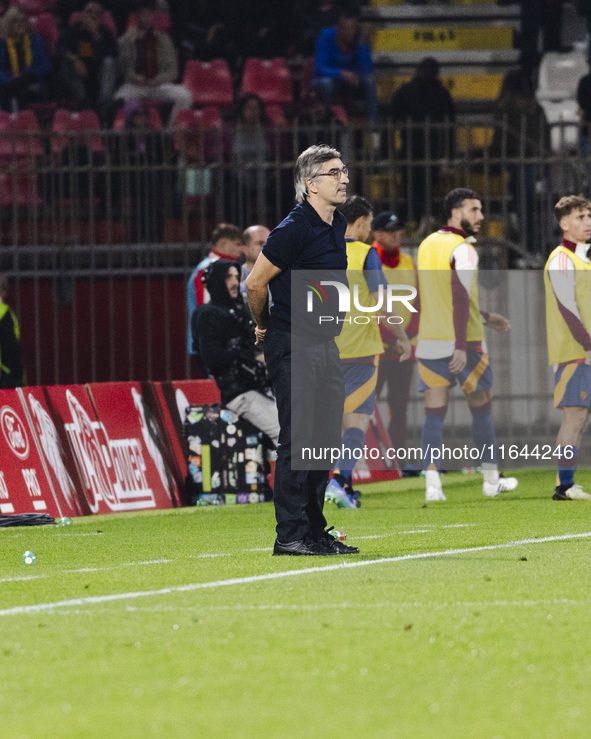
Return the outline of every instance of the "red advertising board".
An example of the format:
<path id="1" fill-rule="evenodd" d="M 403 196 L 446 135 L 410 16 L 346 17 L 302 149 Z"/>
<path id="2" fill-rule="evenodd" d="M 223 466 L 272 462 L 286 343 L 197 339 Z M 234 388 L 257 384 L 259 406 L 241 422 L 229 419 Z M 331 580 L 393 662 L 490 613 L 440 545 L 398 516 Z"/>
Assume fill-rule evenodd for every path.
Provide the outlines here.
<path id="1" fill-rule="evenodd" d="M 371 450 L 376 450 L 375 461 L 370 453 L 367 460 L 362 458 L 358 460 L 352 473 L 352 482 L 356 484 L 400 479 L 401 473 L 397 458 L 389 459 L 388 452 L 392 447 L 392 443 L 381 417 L 377 403 L 374 408 L 374 413 L 367 431 L 364 444 Z"/>
<path id="2" fill-rule="evenodd" d="M 15 390 L 0 390 L 0 515 L 37 512 L 45 512 L 55 517 L 155 508 L 168 508 L 183 504 L 182 490 L 187 471 L 187 456 L 182 427 L 185 407 L 220 402 L 219 390 L 213 379 L 158 383 L 112 383 L 32 387 Z"/>
<path id="3" fill-rule="evenodd" d="M 125 509 L 148 508 L 168 508 L 181 505 L 181 494 L 174 476 L 167 461 L 166 436 L 143 396 L 140 383 L 129 382 L 125 383 L 105 383 L 89 384 L 87 388 L 110 453 L 115 473 L 115 487 L 119 503 Z"/>
<path id="4" fill-rule="evenodd" d="M 21 396 L 17 390 L 1 390 L 0 395 L 0 515 L 28 513 L 47 513 L 55 517 L 71 514 L 71 511 L 56 494 L 46 470 L 46 465 L 21 400 Z"/>
<path id="5" fill-rule="evenodd" d="M 80 495 L 81 483 L 75 463 L 69 449 L 64 429 L 60 428 L 59 417 L 53 415 L 47 400 L 45 387 L 27 387 L 18 391 L 41 457 L 44 462 L 44 470 L 63 515 L 71 517 L 82 515 L 89 512 Z"/>

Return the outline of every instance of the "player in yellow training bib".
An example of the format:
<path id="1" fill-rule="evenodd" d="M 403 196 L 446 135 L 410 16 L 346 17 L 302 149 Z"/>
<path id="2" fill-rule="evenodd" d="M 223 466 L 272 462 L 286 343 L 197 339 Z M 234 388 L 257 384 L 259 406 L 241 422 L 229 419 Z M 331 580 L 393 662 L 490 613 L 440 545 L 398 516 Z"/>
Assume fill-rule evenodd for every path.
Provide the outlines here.
<path id="1" fill-rule="evenodd" d="M 379 359 L 384 350 L 378 321 L 374 320 L 367 322 L 357 322 L 356 318 L 364 315 L 354 308 L 344 318 L 342 331 L 336 339 L 345 381 L 345 398 L 342 428 L 341 453 L 333 470 L 333 476 L 326 488 L 325 499 L 343 508 L 354 508 L 360 505 L 359 494 L 352 489 L 352 474 L 359 452 L 363 447 L 370 418 L 374 409 L 378 371 Z M 381 285 L 386 288 L 388 284 L 378 255 L 375 249 L 366 242 L 370 234 L 373 216 L 371 204 L 362 196 L 352 195 L 339 209 L 348 222 L 345 237 L 348 263 L 347 276 L 351 293 L 357 288 L 360 306 L 376 305 L 376 298 Z M 397 323 L 392 325 L 392 333 L 396 339 L 401 361 L 405 361 L 410 357 L 411 347 L 403 327 Z M 381 308 L 375 315 L 387 316 Z"/>
<path id="2" fill-rule="evenodd" d="M 589 421 L 591 390 L 591 263 L 587 255 L 591 233 L 591 202 L 582 196 L 570 195 L 560 199 L 555 207 L 555 214 L 563 234 L 563 241 L 549 256 L 544 272 L 546 307 L 546 320 L 549 361 L 553 367 L 555 382 L 554 405 L 562 410 L 562 421 L 556 441 L 561 453 L 558 459 L 558 479 L 552 500 L 591 500 L 591 496 L 573 482 L 578 462 L 578 454 L 583 432 Z"/>
<path id="3" fill-rule="evenodd" d="M 418 255 L 419 287 L 421 298 L 421 308 L 416 355 L 419 361 L 420 389 L 424 394 L 425 418 L 422 433 L 423 465 L 426 472 L 426 501 L 446 501 L 439 473 L 439 459 L 443 443 L 443 425 L 447 407 L 449 389 L 458 383 L 464 391 L 472 417 L 472 431 L 475 445 L 482 450 L 483 494 L 489 498 L 516 488 L 519 482 L 514 478 L 502 478 L 498 472 L 495 434 L 492 418 L 492 373 L 489 365 L 483 325 L 499 331 L 509 331 L 510 322 L 500 314 L 482 312 L 479 308 L 477 283 L 478 255 L 473 245 L 484 217 L 479 195 L 470 189 L 458 188 L 446 194 L 444 205 L 447 218 L 446 225 L 426 238 L 419 246 Z"/>

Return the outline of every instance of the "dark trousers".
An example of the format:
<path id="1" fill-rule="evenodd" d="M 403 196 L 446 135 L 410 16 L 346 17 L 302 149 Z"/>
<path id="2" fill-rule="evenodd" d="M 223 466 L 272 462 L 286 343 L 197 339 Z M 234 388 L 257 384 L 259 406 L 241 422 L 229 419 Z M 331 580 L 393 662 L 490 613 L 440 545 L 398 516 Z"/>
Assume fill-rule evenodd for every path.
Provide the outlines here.
<path id="1" fill-rule="evenodd" d="M 301 540 L 306 537 L 319 538 L 327 525 L 323 512 L 325 490 L 331 465 L 331 459 L 303 464 L 301 460 L 302 447 L 340 447 L 342 418 L 344 402 L 344 383 L 338 350 L 333 340 L 310 346 L 292 346 L 292 336 L 287 333 L 269 329 L 264 344 L 265 357 L 277 404 L 280 427 L 274 482 L 274 498 L 277 538 L 283 542 Z"/>
<path id="2" fill-rule="evenodd" d="M 389 418 L 388 433 L 394 449 L 405 448 L 407 444 L 407 409 L 410 397 L 411 384 L 415 362 L 410 361 L 400 362 L 396 360 L 381 359 L 379 366 L 377 388 L 378 397 L 385 383 L 389 410 Z"/>

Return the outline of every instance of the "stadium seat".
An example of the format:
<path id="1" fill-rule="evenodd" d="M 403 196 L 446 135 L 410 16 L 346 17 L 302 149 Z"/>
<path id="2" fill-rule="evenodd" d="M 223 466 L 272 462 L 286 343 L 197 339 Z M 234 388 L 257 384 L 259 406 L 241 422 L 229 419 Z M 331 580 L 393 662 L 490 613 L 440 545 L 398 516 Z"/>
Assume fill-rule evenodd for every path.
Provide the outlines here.
<path id="1" fill-rule="evenodd" d="M 287 118 L 285 116 L 282 106 L 278 104 L 266 104 L 265 109 L 266 117 L 271 124 L 277 126 L 287 126 L 288 124 Z"/>
<path id="2" fill-rule="evenodd" d="M 300 76 L 300 82 L 299 97 L 300 101 L 304 100 L 309 94 L 314 73 L 315 63 L 315 57 L 307 57 L 303 59 Z"/>
<path id="3" fill-rule="evenodd" d="M 14 205 L 20 208 L 24 208 L 28 206 L 38 206 L 42 204 L 42 200 L 39 196 L 38 187 L 37 176 L 35 172 L 13 172 L 9 173 L 0 173 L 0 208 L 9 208 Z"/>
<path id="4" fill-rule="evenodd" d="M 29 165 L 42 156 L 44 152 L 41 140 L 40 129 L 36 116 L 31 110 L 24 110 L 14 113 L 0 112 L 0 167 L 5 168 L 16 163 Z"/>
<path id="5" fill-rule="evenodd" d="M 582 51 L 576 49 L 568 53 L 548 52 L 544 55 L 540 64 L 536 94 L 537 99 L 543 109 L 550 128 L 552 150 L 557 153 L 567 149 L 576 147 L 578 143 L 578 130 L 580 119 L 578 104 L 576 98 L 578 82 L 589 70 L 586 58 Z"/>
<path id="6" fill-rule="evenodd" d="M 117 39 L 118 34 L 116 24 L 114 18 L 112 14 L 109 10 L 103 10 L 102 25 L 109 29 Z M 76 11 L 71 14 L 69 18 L 68 25 L 73 25 L 81 21 L 82 15 L 82 11 Z"/>
<path id="7" fill-rule="evenodd" d="M 223 59 L 217 59 L 209 62 L 203 62 L 196 60 L 187 61 L 183 77 L 183 85 L 192 92 L 193 100 L 193 105 L 197 107 L 216 106 L 230 106 L 233 102 L 233 89 L 231 72 L 227 61 Z"/>
<path id="8" fill-rule="evenodd" d="M 154 12 L 154 26 L 155 30 L 165 33 L 169 33 L 171 26 L 171 20 L 169 12 L 165 10 L 159 10 Z M 136 13 L 130 13 L 127 26 L 127 30 L 136 27 L 137 24 Z"/>
<path id="9" fill-rule="evenodd" d="M 179 111 L 176 123 L 177 130 L 174 137 L 175 148 L 190 162 L 197 162 L 201 163 L 219 161 L 219 154 L 220 148 L 223 144 L 223 137 L 221 133 L 222 120 L 219 108 L 212 106 L 201 109 L 191 109 Z"/>
<path id="10" fill-rule="evenodd" d="M 536 92 L 536 97 L 540 103 L 544 101 L 555 101 L 576 98 L 578 82 L 589 70 L 586 58 L 582 51 L 575 50 L 567 53 L 549 52 L 544 54 L 539 67 L 538 84 Z"/>
<path id="11" fill-rule="evenodd" d="M 247 58 L 243 72 L 240 91 L 240 95 L 255 94 L 259 96 L 265 104 L 275 104 L 284 105 L 293 103 L 293 92 L 291 75 L 285 59 L 281 56 L 270 60 L 265 60 L 257 58 Z"/>
<path id="12" fill-rule="evenodd" d="M 75 112 L 60 109 L 55 112 L 52 124 L 51 150 L 54 155 L 60 156 L 64 149 L 70 145 L 88 147 L 94 154 L 103 152 L 103 142 L 100 133 L 100 124 L 96 113 L 90 110 Z"/>
<path id="13" fill-rule="evenodd" d="M 50 13 L 45 12 L 38 15 L 30 16 L 29 20 L 31 31 L 40 35 L 44 41 L 50 56 L 55 54 L 57 43 L 59 36 L 59 31 L 55 17 Z"/>
<path id="14" fill-rule="evenodd" d="M 56 7 L 56 0 L 11 0 L 10 6 L 16 7 L 28 16 L 33 16 L 45 13 L 51 13 L 55 11 Z"/>
<path id="15" fill-rule="evenodd" d="M 345 109 L 343 105 L 332 105 L 331 108 L 337 121 L 338 121 L 347 126 L 349 122 L 348 116 Z"/>
<path id="16" fill-rule="evenodd" d="M 159 114 L 158 105 L 148 105 L 149 115 L 149 126 L 155 130 L 162 130 L 162 121 Z M 122 131 L 125 127 L 125 115 L 124 108 L 120 108 L 117 112 L 113 124 L 113 131 Z"/>

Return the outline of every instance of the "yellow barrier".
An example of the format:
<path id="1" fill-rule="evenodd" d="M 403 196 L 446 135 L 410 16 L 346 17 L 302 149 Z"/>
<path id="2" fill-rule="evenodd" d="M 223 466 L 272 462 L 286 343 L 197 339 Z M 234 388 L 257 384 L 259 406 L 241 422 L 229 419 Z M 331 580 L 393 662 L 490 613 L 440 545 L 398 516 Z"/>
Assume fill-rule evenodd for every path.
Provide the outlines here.
<path id="1" fill-rule="evenodd" d="M 412 51 L 423 50 L 427 52 L 438 50 L 508 49 L 513 48 L 513 30 L 508 27 L 474 27 L 440 26 L 441 27 L 401 28 L 379 29 L 375 34 L 373 42 L 373 51 L 377 52 L 398 51 Z"/>
<path id="2" fill-rule="evenodd" d="M 471 99 L 492 100 L 497 98 L 501 87 L 503 76 L 499 74 L 468 74 L 466 75 L 442 76 L 441 80 L 454 99 L 463 100 Z M 412 77 L 392 75 L 377 77 L 376 84 L 379 99 L 383 101 L 389 101 L 394 93 L 405 83 L 409 81 Z"/>

